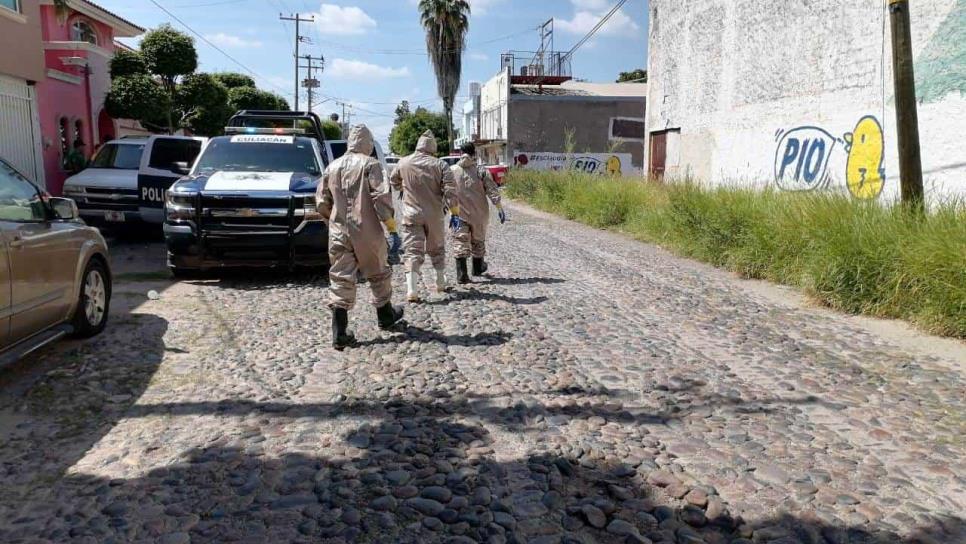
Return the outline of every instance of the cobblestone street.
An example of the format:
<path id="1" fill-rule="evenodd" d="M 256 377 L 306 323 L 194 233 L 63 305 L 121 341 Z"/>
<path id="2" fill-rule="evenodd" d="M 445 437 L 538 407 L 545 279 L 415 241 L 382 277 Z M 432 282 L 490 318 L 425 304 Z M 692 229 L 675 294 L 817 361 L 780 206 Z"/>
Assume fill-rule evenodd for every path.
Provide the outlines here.
<path id="1" fill-rule="evenodd" d="M 331 349 L 325 282 L 316 276 L 261 273 L 177 283 L 165 279 L 162 244 L 127 244 L 115 249 L 115 303 L 106 333 L 89 341 L 59 343 L 0 373 L 0 543 L 374 542 L 695 543 L 966 543 L 966 347 L 955 341 L 924 337 L 901 325 L 839 315 L 804 303 L 789 290 L 747 281 L 634 241 L 511 205 L 511 223 L 491 227 L 490 277 L 419 305 L 406 305 L 407 330 L 379 332 L 372 308 L 360 303 L 350 322 L 362 346 L 339 353 Z M 395 267 L 395 301 L 403 300 L 402 267 Z"/>

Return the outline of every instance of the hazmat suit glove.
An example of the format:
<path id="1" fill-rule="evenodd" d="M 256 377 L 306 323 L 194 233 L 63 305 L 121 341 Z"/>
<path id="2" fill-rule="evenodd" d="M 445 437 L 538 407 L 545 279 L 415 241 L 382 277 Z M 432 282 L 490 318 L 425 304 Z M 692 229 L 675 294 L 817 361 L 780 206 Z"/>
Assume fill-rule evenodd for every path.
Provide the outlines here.
<path id="1" fill-rule="evenodd" d="M 497 206 L 499 219 L 501 224 L 505 224 L 508 218 L 507 214 L 503 207 L 501 206 Z"/>
<path id="2" fill-rule="evenodd" d="M 394 234 L 398 232 L 398 229 L 396 221 L 394 218 L 391 217 L 383 222 L 390 234 Z"/>
<path id="3" fill-rule="evenodd" d="M 454 233 L 458 232 L 461 228 L 463 223 L 461 218 L 457 214 L 453 214 L 450 219 L 449 227 Z"/>
<path id="4" fill-rule="evenodd" d="M 390 233 L 389 240 L 389 251 L 390 255 L 397 255 L 401 252 L 402 243 L 399 234 L 394 231 Z"/>

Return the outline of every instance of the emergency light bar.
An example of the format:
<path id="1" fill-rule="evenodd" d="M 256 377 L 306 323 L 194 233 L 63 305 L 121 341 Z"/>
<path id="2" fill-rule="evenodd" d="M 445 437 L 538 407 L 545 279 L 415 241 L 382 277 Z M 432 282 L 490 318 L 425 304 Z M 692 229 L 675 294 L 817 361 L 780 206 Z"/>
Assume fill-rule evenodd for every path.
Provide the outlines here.
<path id="1" fill-rule="evenodd" d="M 224 127 L 225 135 L 251 134 L 266 135 L 305 135 L 306 133 L 305 129 L 295 128 L 267 128 L 245 127 Z"/>

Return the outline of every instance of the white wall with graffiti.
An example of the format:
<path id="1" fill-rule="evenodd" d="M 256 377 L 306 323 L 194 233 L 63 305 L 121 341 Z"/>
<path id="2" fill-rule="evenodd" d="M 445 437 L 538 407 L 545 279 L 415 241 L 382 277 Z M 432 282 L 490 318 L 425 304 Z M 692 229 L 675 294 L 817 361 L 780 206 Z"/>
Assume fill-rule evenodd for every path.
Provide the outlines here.
<path id="1" fill-rule="evenodd" d="M 750 184 L 790 191 L 835 190 L 858 198 L 888 201 L 899 197 L 898 162 L 887 0 L 813 0 L 809 2 L 776 2 L 772 0 L 651 0 L 648 132 L 679 129 L 669 135 L 666 176 L 688 176 L 718 184 Z M 966 196 L 966 0 L 919 0 L 911 2 L 924 177 L 928 198 L 933 202 Z"/>
<path id="2" fill-rule="evenodd" d="M 640 170 L 634 167 L 631 153 L 564 153 L 516 151 L 513 155 L 513 167 L 521 169 L 555 171 L 570 170 L 588 174 L 619 176 L 631 176 L 639 174 Z"/>

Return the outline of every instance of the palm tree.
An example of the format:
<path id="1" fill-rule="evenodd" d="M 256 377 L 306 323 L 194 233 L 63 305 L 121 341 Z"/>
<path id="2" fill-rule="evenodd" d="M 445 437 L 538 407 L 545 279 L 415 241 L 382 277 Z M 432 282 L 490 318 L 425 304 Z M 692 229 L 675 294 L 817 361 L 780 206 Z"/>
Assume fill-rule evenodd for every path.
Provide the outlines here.
<path id="1" fill-rule="evenodd" d="M 437 79 L 438 94 L 443 101 L 445 114 L 447 121 L 447 134 L 450 148 L 453 142 L 452 125 L 452 116 L 454 101 L 460 85 L 462 62 L 462 54 L 469 25 L 470 5 L 466 0 L 420 0 L 419 7 L 421 22 L 427 33 L 426 38 L 427 48 Z"/>

